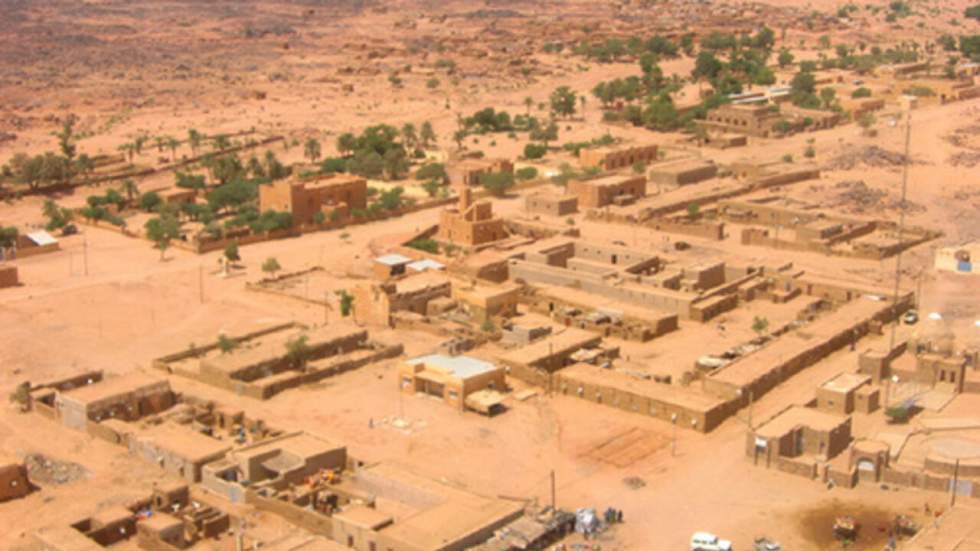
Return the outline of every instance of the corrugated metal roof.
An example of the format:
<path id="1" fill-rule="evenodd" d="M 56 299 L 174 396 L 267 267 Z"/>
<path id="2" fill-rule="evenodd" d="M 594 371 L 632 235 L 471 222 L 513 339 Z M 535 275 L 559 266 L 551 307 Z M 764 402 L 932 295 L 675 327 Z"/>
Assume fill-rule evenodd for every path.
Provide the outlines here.
<path id="1" fill-rule="evenodd" d="M 407 268 L 421 272 L 428 270 L 444 270 L 445 265 L 434 260 L 428 259 L 425 259 L 413 262 L 407 264 Z"/>
<path id="2" fill-rule="evenodd" d="M 432 354 L 407 360 L 408 364 L 413 365 L 422 364 L 429 365 L 451 371 L 458 378 L 464 379 L 491 371 L 497 368 L 493 364 L 467 356 L 460 356 L 452 357 L 439 354 Z"/>
<path id="3" fill-rule="evenodd" d="M 42 230 L 43 231 L 32 232 L 27 234 L 27 238 L 34 242 L 39 246 L 49 245 L 52 244 L 56 244 L 58 241 L 47 232 Z"/>
<path id="4" fill-rule="evenodd" d="M 376 262 L 390 266 L 402 264 L 406 264 L 412 262 L 412 259 L 400 254 L 393 253 L 377 257 L 375 260 Z"/>

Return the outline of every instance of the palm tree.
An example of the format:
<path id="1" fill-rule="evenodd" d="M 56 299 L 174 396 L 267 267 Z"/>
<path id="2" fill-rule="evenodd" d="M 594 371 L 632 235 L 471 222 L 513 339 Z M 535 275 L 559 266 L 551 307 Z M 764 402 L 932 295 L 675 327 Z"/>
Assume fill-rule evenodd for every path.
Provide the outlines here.
<path id="1" fill-rule="evenodd" d="M 172 137 L 167 137 L 166 142 L 171 152 L 171 158 L 172 162 L 176 162 L 176 149 L 179 147 L 180 143 L 178 140 Z"/>
<path id="2" fill-rule="evenodd" d="M 164 148 L 166 144 L 166 138 L 163 136 L 156 136 L 154 139 L 158 152 L 158 153 L 162 153 Z"/>
<path id="3" fill-rule="evenodd" d="M 227 136 L 223 135 L 217 135 L 213 140 L 213 145 L 215 150 L 219 151 L 223 151 L 229 148 L 231 144 Z"/>
<path id="4" fill-rule="evenodd" d="M 127 158 L 129 163 L 132 164 L 133 158 L 135 151 L 135 145 L 132 143 L 125 143 L 120 145 L 117 149 Z"/>
<path id="5" fill-rule="evenodd" d="M 529 96 L 524 99 L 524 104 L 526 108 L 526 115 L 530 117 L 530 111 L 534 104 L 534 99 Z"/>
<path id="6" fill-rule="evenodd" d="M 121 185 L 121 190 L 126 194 L 127 198 L 127 204 L 132 205 L 134 200 L 135 195 L 138 193 L 138 188 L 135 182 L 131 179 L 126 178 Z"/>
<path id="7" fill-rule="evenodd" d="M 135 138 L 133 143 L 134 149 L 137 154 L 141 154 L 143 146 L 149 138 L 145 135 L 140 135 Z"/>
<path id="8" fill-rule="evenodd" d="M 305 142 L 304 151 L 304 156 L 309 159 L 311 163 L 316 162 L 320 157 L 322 152 L 320 142 L 314 138 L 310 138 Z"/>
<path id="9" fill-rule="evenodd" d="M 415 125 L 412 123 L 405 123 L 403 126 L 401 131 L 405 147 L 410 150 L 414 150 L 418 144 L 418 137 Z"/>
<path id="10" fill-rule="evenodd" d="M 188 141 L 192 150 L 193 154 L 196 156 L 202 140 L 202 135 L 195 129 L 188 129 Z"/>
<path id="11" fill-rule="evenodd" d="M 84 153 L 80 154 L 75 162 L 77 170 L 81 174 L 88 176 L 93 172 L 95 167 L 93 159 Z"/>
<path id="12" fill-rule="evenodd" d="M 438 141 L 432 125 L 429 121 L 424 121 L 421 127 L 419 138 L 421 141 L 423 148 L 427 148 Z"/>

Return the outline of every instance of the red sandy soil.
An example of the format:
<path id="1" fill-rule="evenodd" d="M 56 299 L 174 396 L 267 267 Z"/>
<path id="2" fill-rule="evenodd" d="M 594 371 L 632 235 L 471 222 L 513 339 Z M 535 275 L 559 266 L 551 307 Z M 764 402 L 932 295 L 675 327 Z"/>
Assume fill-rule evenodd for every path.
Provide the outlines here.
<path id="1" fill-rule="evenodd" d="M 588 91 L 596 82 L 637 73 L 634 64 L 591 64 L 572 56 L 542 54 L 536 46 L 524 58 L 532 77 L 506 68 L 504 53 L 475 58 L 461 52 L 467 46 L 535 45 L 571 34 L 573 25 L 597 21 L 607 30 L 623 25 L 606 2 L 390 2 L 387 10 L 356 11 L 352 2 L 105 2 L 5 2 L 0 24 L 0 131 L 17 134 L 16 140 L 0 142 L 0 162 L 18 152 L 38 153 L 53 148 L 59 118 L 70 112 L 80 115 L 84 153 L 109 153 L 141 131 L 183 138 L 191 127 L 211 134 L 256 128 L 260 135 L 321 138 L 329 155 L 336 135 L 377 123 L 433 122 L 442 147 L 449 148 L 456 117 L 489 106 L 523 113 L 525 96 L 542 103 L 557 85 Z M 942 508 L 944 496 L 910 490 L 893 491 L 865 485 L 854 490 L 828 489 L 802 478 L 754 467 L 744 459 L 745 411 L 707 436 L 679 430 L 676 437 L 665 423 L 564 397 L 536 396 L 493 419 L 453 412 L 437 402 L 398 394 L 391 361 L 257 403 L 175 377 L 174 387 L 245 407 L 274 424 L 318 432 L 348 444 L 352 454 L 373 461 L 390 461 L 482 493 L 549 499 L 549 472 L 557 471 L 559 504 L 565 508 L 613 506 L 624 510 L 626 523 L 602 538 L 606 549 L 682 549 L 694 530 L 710 530 L 746 549 L 756 535 L 775 537 L 787 549 L 830 550 L 828 512 L 850 507 L 876 518 Z M 61 241 L 62 251 L 17 261 L 24 286 L 0 292 L 0 391 L 26 380 L 37 382 L 90 369 L 119 373 L 147 369 L 151 358 L 213 340 L 221 332 L 238 333 L 280 322 L 324 323 L 321 308 L 244 290 L 244 282 L 259 278 L 261 262 L 274 255 L 288 272 L 320 264 L 341 282 L 366 271 L 374 242 L 437 222 L 439 212 L 432 210 L 350 229 L 348 239 L 333 231 L 242 247 L 243 276 L 219 278 L 218 252 L 199 256 L 172 248 L 163 262 L 148 242 L 93 228 Z M 921 287 L 921 310 L 944 312 L 962 335 L 980 315 L 975 281 L 931 270 L 935 248 L 980 237 L 980 200 L 975 167 L 952 166 L 947 159 L 959 149 L 944 137 L 978 119 L 980 100 L 915 110 L 908 198 L 915 205 L 908 222 L 942 230 L 946 236 L 902 256 L 903 288 Z M 0 548 L 18 547 L 35 527 L 82 517 L 98 506 L 147 491 L 160 473 L 118 448 L 11 409 L 0 411 L 0 449 L 15 455 L 37 452 L 85 466 L 92 476 L 0 505 Z M 897 260 L 865 261 L 743 246 L 731 235 L 722 243 L 694 239 L 679 259 L 723 259 L 742 264 L 792 262 L 806 270 L 890 287 Z M 616 342 L 633 360 L 644 359 L 669 371 L 690 363 L 708 347 L 719 350 L 751 337 L 751 316 L 764 313 L 774 322 L 789 315 L 777 306 L 754 304 L 726 315 L 724 336 L 711 324 L 691 327 L 646 345 Z M 721 163 L 748 156 L 769 161 L 790 153 L 800 162 L 811 138 L 818 166 L 869 144 L 901 152 L 905 132 L 880 116 L 877 139 L 862 136 L 855 125 L 724 151 L 701 152 Z M 802 58 L 816 58 L 816 38 L 824 32 L 842 40 L 883 44 L 951 30 L 950 21 L 968 1 L 933 2 L 943 15 L 902 20 L 900 29 L 868 19 L 822 32 L 790 27 L 786 40 Z M 861 181 L 887 198 L 863 215 L 897 218 L 901 168 L 859 166 L 848 171 L 827 169 L 819 180 L 785 187 L 780 193 L 812 203 L 835 202 L 841 181 Z M 856 363 L 855 353 L 841 352 L 760 399 L 753 407 L 756 420 L 812 398 L 814 386 Z M 604 124 L 591 96 L 583 116 L 562 123 L 561 142 L 592 139 L 608 132 L 621 139 L 667 144 L 670 156 L 687 152 L 679 136 Z M 575 221 L 586 239 L 658 250 L 666 236 L 657 232 L 585 222 L 580 214 Z M 42 223 L 40 196 L 0 204 L 0 223 L 28 226 Z M 494 156 L 518 157 L 526 141 L 499 136 L 468 140 L 467 146 Z M 375 331 L 375 337 L 404 343 L 408 355 L 430 351 L 439 343 L 432 335 Z M 775 1 L 770 15 L 837 9 L 840 1 Z M 435 72 L 442 85 L 432 92 L 424 84 L 432 75 L 415 71 L 443 57 L 458 61 L 458 76 Z M 511 8 L 529 16 L 522 19 L 462 17 L 466 12 Z M 498 214 L 521 214 L 521 197 L 494 201 Z M 165 173 L 138 182 L 143 191 L 171 185 L 173 174 Z M 662 62 L 665 73 L 689 74 L 690 58 Z M 289 529 L 268 518 L 253 518 L 257 527 L 273 536 Z M 387 74 L 412 63 L 403 88 L 392 89 Z M 57 198 L 63 205 L 76 206 L 102 186 Z M 273 147 L 283 161 L 301 161 L 303 147 Z M 647 22 L 656 20 L 657 7 L 625 10 Z M 602 450 L 628 449 L 637 459 L 629 465 Z M 150 145 L 137 162 L 156 165 L 158 154 Z M 445 53 L 412 50 L 457 40 Z M 378 72 L 364 77 L 341 74 L 346 66 Z M 541 167 L 575 161 L 569 156 L 551 155 Z M 390 426 L 397 415 L 412 422 L 408 431 Z M 634 490 L 623 481 L 638 476 L 646 485 Z M 975 405 L 955 403 L 950 407 L 972 414 Z M 246 26 L 269 34 L 246 39 Z M 510 34 L 494 35 L 494 20 Z"/>

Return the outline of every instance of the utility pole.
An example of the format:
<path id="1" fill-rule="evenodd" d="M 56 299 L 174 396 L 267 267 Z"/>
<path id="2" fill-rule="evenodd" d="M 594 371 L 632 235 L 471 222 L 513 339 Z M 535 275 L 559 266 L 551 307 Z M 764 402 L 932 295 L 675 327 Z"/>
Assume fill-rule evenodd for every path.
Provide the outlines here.
<path id="1" fill-rule="evenodd" d="M 953 479 L 951 485 L 951 494 L 950 509 L 955 505 L 957 492 L 958 488 L 958 476 L 960 461 L 961 460 L 957 458 L 955 462 Z"/>
<path id="2" fill-rule="evenodd" d="M 677 419 L 677 414 L 675 413 L 671 415 L 672 429 L 671 452 L 671 456 L 676 456 L 676 451 L 677 429 L 676 423 Z"/>
<path id="3" fill-rule="evenodd" d="M 899 248 L 896 258 L 895 279 L 893 297 L 893 315 L 895 316 L 890 333 L 889 346 L 889 351 L 894 350 L 895 346 L 897 327 L 899 323 L 898 316 L 898 306 L 900 275 L 901 275 L 902 248 L 901 244 L 903 235 L 906 213 L 907 188 L 910 159 L 911 111 L 910 109 L 906 121 L 905 152 L 903 162 L 903 170 L 901 196 L 897 240 L 899 244 Z"/>
<path id="4" fill-rule="evenodd" d="M 88 277 L 88 267 L 87 244 L 87 235 L 83 235 L 83 255 L 84 275 Z"/>
<path id="5" fill-rule="evenodd" d="M 553 468 L 550 473 L 551 497 L 551 507 L 553 511 L 557 510 L 556 503 L 556 478 L 555 471 Z"/>

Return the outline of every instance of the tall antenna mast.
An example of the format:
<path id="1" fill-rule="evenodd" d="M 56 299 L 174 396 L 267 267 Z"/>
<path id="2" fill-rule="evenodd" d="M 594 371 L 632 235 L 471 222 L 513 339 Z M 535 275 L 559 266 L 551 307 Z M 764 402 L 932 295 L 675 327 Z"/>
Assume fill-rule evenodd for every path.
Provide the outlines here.
<path id="1" fill-rule="evenodd" d="M 901 196 L 898 231 L 897 239 L 899 244 L 899 249 L 896 258 L 895 279 L 893 297 L 893 308 L 896 318 L 891 328 L 889 346 L 889 354 L 895 347 L 896 333 L 899 322 L 897 310 L 899 295 L 899 287 L 900 281 L 903 249 L 902 244 L 906 213 L 908 175 L 910 162 L 911 109 L 910 107 L 906 122 L 905 150 L 903 162 L 903 171 L 901 191 Z"/>

